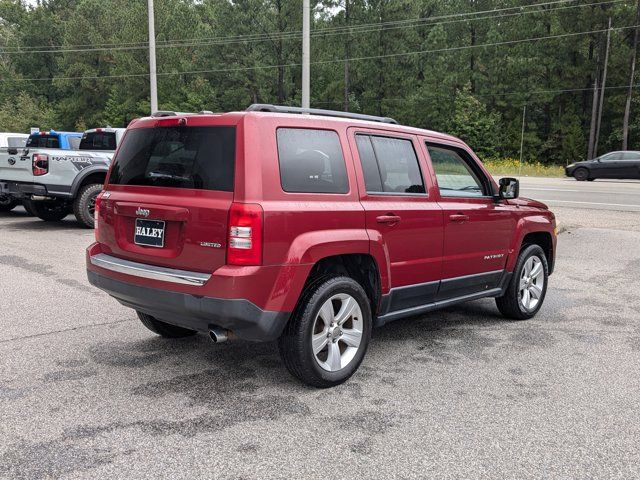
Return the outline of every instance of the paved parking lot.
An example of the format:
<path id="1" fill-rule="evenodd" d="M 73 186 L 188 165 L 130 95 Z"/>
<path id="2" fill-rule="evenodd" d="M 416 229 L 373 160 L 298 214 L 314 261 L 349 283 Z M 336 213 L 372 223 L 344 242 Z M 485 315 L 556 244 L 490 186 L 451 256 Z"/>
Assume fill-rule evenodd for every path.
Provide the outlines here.
<path id="1" fill-rule="evenodd" d="M 46 224 L 21 212 L 0 215 L 0 476 L 4 478 L 423 478 L 640 478 L 640 288 L 640 218 L 637 213 L 560 207 L 554 208 L 566 231 L 560 236 L 558 262 L 543 309 L 535 319 L 525 322 L 504 321 L 490 299 L 390 324 L 376 331 L 369 352 L 359 372 L 345 385 L 329 390 L 313 390 L 293 381 L 279 361 L 276 345 L 239 342 L 214 345 L 204 336 L 174 341 L 159 339 L 140 325 L 134 313 L 88 285 L 84 271 L 84 247 L 92 241 L 92 232 L 78 228 L 71 217 L 57 225 Z"/>

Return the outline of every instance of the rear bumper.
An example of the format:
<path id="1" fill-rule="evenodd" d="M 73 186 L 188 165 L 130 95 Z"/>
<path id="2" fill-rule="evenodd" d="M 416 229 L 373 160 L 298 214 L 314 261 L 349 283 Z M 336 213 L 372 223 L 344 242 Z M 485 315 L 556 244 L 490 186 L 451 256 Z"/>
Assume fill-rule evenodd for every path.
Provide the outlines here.
<path id="1" fill-rule="evenodd" d="M 63 185 L 55 185 L 26 182 L 4 181 L 0 181 L 0 193 L 18 198 L 28 198 L 33 195 L 38 196 L 63 197 L 71 197 L 71 190 L 69 186 Z"/>
<path id="2" fill-rule="evenodd" d="M 229 299 L 200 296 L 153 288 L 113 279 L 88 269 L 87 274 L 90 283 L 104 291 L 126 306 L 153 316 L 167 323 L 203 332 L 207 332 L 213 326 L 229 329 L 242 339 L 257 341 L 269 341 L 277 339 L 281 334 L 290 316 L 290 312 L 265 311 L 246 299 Z"/>
<path id="3" fill-rule="evenodd" d="M 10 195 L 16 198 L 21 198 L 28 197 L 32 195 L 39 195 L 43 196 L 47 195 L 47 188 L 43 185 L 31 183 L 9 182 L 2 181 L 4 182 L 0 182 L 0 193 L 7 195 Z"/>

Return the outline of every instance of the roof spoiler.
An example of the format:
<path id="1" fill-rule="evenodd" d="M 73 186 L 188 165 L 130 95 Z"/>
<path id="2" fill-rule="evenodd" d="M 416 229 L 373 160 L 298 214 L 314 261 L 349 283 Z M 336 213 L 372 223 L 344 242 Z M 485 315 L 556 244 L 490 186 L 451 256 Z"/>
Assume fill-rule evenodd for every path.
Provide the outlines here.
<path id="1" fill-rule="evenodd" d="M 267 112 L 278 113 L 284 113 L 305 114 L 323 116 L 346 118 L 370 121 L 383 123 L 398 124 L 398 123 L 395 119 L 388 117 L 382 117 L 370 115 L 339 111 L 320 109 L 285 106 L 281 106 L 269 104 L 252 104 L 245 110 L 248 111 Z"/>

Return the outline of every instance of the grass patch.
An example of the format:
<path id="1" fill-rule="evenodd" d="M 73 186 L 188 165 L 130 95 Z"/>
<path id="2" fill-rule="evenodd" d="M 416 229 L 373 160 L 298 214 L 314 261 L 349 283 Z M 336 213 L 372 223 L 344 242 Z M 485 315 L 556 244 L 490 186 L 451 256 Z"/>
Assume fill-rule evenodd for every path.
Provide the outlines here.
<path id="1" fill-rule="evenodd" d="M 499 176 L 524 176 L 547 177 L 560 177 L 564 176 L 564 167 L 559 165 L 546 165 L 539 162 L 523 162 L 521 167 L 518 159 L 510 158 L 504 158 L 502 159 L 487 159 L 482 162 L 492 175 Z"/>

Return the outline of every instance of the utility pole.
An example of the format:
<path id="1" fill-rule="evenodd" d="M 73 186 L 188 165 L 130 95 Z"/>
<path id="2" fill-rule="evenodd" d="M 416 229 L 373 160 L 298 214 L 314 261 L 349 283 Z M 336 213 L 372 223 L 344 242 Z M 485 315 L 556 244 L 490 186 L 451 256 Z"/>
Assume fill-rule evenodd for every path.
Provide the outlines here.
<path id="1" fill-rule="evenodd" d="M 623 121 L 623 129 L 622 150 L 628 150 L 629 121 L 632 96 L 634 87 L 635 73 L 637 49 L 639 37 L 639 30 L 638 26 L 640 23 L 640 0 L 638 0 L 636 18 L 636 26 L 634 30 L 634 37 L 631 58 L 629 86 L 626 99 Z"/>
<path id="2" fill-rule="evenodd" d="M 611 16 L 608 20 L 608 25 L 606 46 L 604 66 L 603 72 L 602 83 L 600 88 L 599 103 L 598 113 L 594 143 L 593 152 L 594 156 L 597 156 L 598 147 L 598 143 L 601 125 L 604 95 L 606 86 L 607 69 L 608 65 L 609 53 L 610 46 L 611 24 Z"/>
<path id="3" fill-rule="evenodd" d="M 596 125 L 596 121 L 598 100 L 598 93 L 599 91 L 598 86 L 599 70 L 596 70 L 596 74 L 593 88 L 592 107 L 590 127 L 590 131 L 588 147 L 587 160 L 591 160 L 594 156 L 594 145 Z"/>
<path id="4" fill-rule="evenodd" d="M 349 111 L 349 87 L 350 77 L 349 66 L 350 48 L 351 38 L 349 29 L 347 31 L 347 35 L 345 45 L 344 79 L 344 111 Z M 345 0 L 345 23 L 347 28 L 350 29 L 350 6 L 349 4 L 350 0 Z"/>
<path id="5" fill-rule="evenodd" d="M 302 108 L 310 108 L 310 0 L 303 0 L 302 44 Z"/>
<path id="6" fill-rule="evenodd" d="M 521 176 L 522 164 L 523 160 L 523 156 L 524 134 L 525 129 L 526 109 L 526 102 L 523 108 L 522 124 L 521 133 L 520 155 L 519 172 L 519 176 Z"/>
<path id="7" fill-rule="evenodd" d="M 154 0 L 148 0 L 148 24 L 149 46 L 149 63 L 150 85 L 150 100 L 151 112 L 152 114 L 158 111 L 157 88 L 156 56 L 156 43 L 155 32 L 154 9 Z"/>

